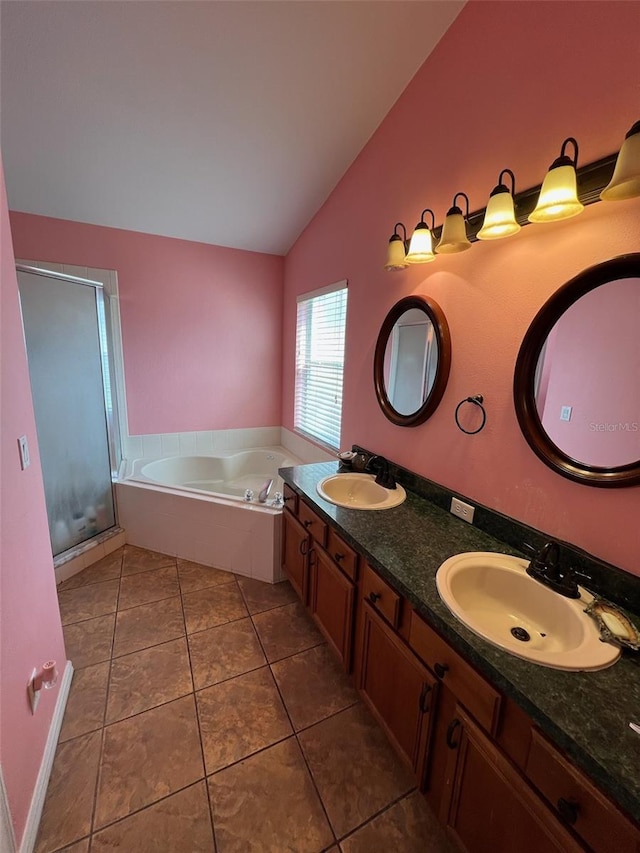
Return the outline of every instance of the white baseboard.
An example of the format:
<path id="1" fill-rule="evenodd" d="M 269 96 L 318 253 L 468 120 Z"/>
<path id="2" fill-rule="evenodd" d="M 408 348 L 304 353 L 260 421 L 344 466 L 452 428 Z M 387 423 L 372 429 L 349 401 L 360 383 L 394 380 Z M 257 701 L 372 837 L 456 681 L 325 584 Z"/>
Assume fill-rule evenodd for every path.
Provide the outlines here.
<path id="1" fill-rule="evenodd" d="M 19 853 L 31 853 L 34 849 L 51 772 L 63 718 L 67 702 L 73 674 L 73 667 L 71 661 L 67 660 L 49 730 L 44 752 L 30 806 L 22 841 L 19 848 Z"/>
<path id="2" fill-rule="evenodd" d="M 0 767 L 0 851 L 8 853 L 15 853 L 16 848 L 12 822 L 10 814 L 6 790 L 4 783 L 1 765 Z"/>

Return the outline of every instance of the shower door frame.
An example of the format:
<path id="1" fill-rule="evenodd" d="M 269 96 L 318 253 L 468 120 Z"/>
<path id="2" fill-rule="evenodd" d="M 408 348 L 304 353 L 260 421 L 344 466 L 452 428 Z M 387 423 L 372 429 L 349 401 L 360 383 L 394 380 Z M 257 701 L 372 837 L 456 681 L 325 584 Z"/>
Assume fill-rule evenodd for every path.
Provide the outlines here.
<path id="1" fill-rule="evenodd" d="M 83 551 L 89 543 L 103 538 L 105 533 L 119 528 L 118 510 L 115 489 L 113 485 L 116 480 L 121 459 L 120 424 L 116 376 L 117 372 L 114 333 L 114 318 L 111 309 L 110 301 L 113 297 L 107 292 L 105 301 L 105 286 L 103 282 L 22 263 L 16 263 L 16 271 L 93 288 L 95 293 L 103 397 L 109 461 L 111 476 L 111 488 L 114 516 L 114 525 L 88 539 L 76 544 L 54 557 L 56 562 L 63 556 Z M 26 338 L 21 306 L 21 317 L 23 324 L 23 334 L 26 350 Z"/>

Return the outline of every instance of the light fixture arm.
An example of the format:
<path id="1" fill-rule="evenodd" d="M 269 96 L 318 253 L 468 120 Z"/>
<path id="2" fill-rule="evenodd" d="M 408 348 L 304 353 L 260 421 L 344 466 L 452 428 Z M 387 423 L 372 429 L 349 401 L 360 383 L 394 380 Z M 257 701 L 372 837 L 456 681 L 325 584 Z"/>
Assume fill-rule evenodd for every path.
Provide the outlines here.
<path id="1" fill-rule="evenodd" d="M 502 170 L 499 176 L 498 184 L 491 193 L 490 195 L 494 195 L 500 192 L 509 191 L 507 186 L 503 181 L 503 176 L 508 175 L 511 179 L 511 195 L 515 197 L 515 176 L 512 170 L 507 168 Z"/>
<path id="2" fill-rule="evenodd" d="M 428 208 L 423 210 L 421 215 L 420 222 L 422 224 L 426 224 L 424 220 L 425 214 L 429 213 L 431 216 L 431 224 L 430 229 L 432 232 L 435 227 L 435 216 L 433 210 Z"/>
<path id="3" fill-rule="evenodd" d="M 571 165 L 575 168 L 577 168 L 578 154 L 578 144 L 575 138 L 569 137 L 563 142 L 560 157 L 555 162 L 552 168 L 558 165 Z M 570 142 L 574 148 L 574 158 L 570 159 L 566 153 L 566 147 Z M 559 159 L 564 162 L 559 163 Z"/>
<path id="4" fill-rule="evenodd" d="M 407 242 L 407 235 L 406 228 L 402 222 L 399 222 L 395 224 L 393 233 L 392 238 L 402 239 L 404 244 L 408 243 Z M 398 227 L 402 228 L 404 236 L 402 238 L 398 233 Z"/>
<path id="5" fill-rule="evenodd" d="M 462 210 L 458 207 L 457 203 L 457 199 L 460 195 L 465 199 L 466 203 L 466 213 L 462 215 L 467 222 L 469 218 L 469 199 L 465 192 L 458 192 L 454 197 L 453 201 L 453 205 L 449 213 L 450 213 L 457 208 L 462 214 Z"/>

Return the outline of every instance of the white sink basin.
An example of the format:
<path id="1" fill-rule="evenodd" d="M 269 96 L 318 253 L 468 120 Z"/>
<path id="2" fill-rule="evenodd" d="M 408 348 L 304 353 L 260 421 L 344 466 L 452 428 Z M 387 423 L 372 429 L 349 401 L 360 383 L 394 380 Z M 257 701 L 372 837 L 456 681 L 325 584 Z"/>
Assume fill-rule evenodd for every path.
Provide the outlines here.
<path id="1" fill-rule="evenodd" d="M 436 575 L 436 584 L 441 598 L 454 615 L 475 633 L 511 654 L 541 665 L 564 670 L 598 670 L 612 665 L 620 655 L 619 649 L 600 640 L 599 630 L 592 618 L 583 612 L 593 596 L 580 587 L 581 599 L 565 598 L 527 575 L 528 561 L 502 554 L 479 552 L 470 552 L 451 557 L 442 564 Z"/>
<path id="2" fill-rule="evenodd" d="M 398 484 L 395 489 L 387 489 L 377 484 L 374 475 L 363 473 L 340 473 L 325 478 L 317 484 L 317 492 L 324 499 L 336 505 L 353 509 L 366 510 L 378 510 L 387 509 L 400 505 L 406 498 L 406 493 L 402 486 Z"/>

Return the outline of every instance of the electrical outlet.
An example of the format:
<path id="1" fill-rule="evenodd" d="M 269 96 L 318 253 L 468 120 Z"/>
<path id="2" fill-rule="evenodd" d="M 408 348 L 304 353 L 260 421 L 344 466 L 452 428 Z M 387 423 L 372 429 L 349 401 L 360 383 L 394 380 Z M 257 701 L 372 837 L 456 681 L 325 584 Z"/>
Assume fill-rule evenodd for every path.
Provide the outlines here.
<path id="1" fill-rule="evenodd" d="M 473 521 L 475 507 L 456 498 L 452 498 L 450 508 L 450 512 L 456 516 L 470 523 L 474 522 Z"/>

